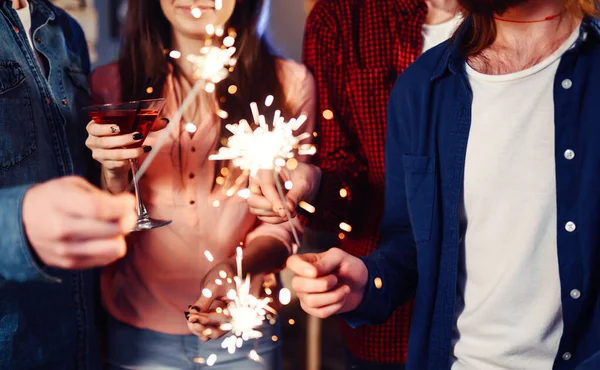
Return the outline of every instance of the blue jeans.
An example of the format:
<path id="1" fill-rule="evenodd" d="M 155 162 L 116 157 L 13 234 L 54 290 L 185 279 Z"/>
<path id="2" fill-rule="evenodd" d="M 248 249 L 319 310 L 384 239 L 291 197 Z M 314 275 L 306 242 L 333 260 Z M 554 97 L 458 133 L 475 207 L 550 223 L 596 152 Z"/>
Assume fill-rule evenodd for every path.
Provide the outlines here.
<path id="1" fill-rule="evenodd" d="M 360 359 L 352 355 L 350 351 L 346 350 L 347 358 L 346 369 L 349 370 L 405 370 L 405 364 L 386 364 L 368 361 Z"/>
<path id="2" fill-rule="evenodd" d="M 205 362 L 212 353 L 218 357 L 211 370 L 281 370 L 281 341 L 274 342 L 270 339 L 274 335 L 279 336 L 280 324 L 272 326 L 268 324 L 260 329 L 264 336 L 258 340 L 248 341 L 232 355 L 225 349 L 221 348 L 222 339 L 215 340 L 204 343 L 192 335 L 183 336 L 179 335 L 171 335 L 133 327 L 110 317 L 107 328 L 107 353 L 106 364 L 108 370 L 193 370 L 210 368 Z M 252 349 L 256 350 L 261 358 L 262 364 L 248 358 L 249 353 Z"/>

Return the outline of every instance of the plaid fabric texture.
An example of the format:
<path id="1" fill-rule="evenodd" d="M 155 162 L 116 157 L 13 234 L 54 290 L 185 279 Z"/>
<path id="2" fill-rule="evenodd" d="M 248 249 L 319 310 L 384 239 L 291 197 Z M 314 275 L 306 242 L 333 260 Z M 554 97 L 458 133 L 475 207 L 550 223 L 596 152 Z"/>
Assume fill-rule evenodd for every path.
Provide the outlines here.
<path id="1" fill-rule="evenodd" d="M 395 80 L 421 53 L 423 43 L 421 30 L 428 10 L 424 0 L 320 0 L 311 13 L 307 22 L 304 44 L 304 62 L 312 71 L 317 82 L 319 107 L 318 112 L 331 111 L 333 118 L 325 114 L 319 117 L 319 148 L 315 161 L 323 170 L 323 184 L 318 198 L 314 203 L 317 211 L 310 219 L 310 228 L 339 233 L 339 222 L 347 222 L 354 228 L 341 242 L 340 247 L 356 256 L 364 256 L 375 250 L 378 242 L 378 226 L 383 215 L 384 201 L 384 149 L 387 102 Z M 382 363 L 405 363 L 412 305 L 410 302 L 397 310 L 385 324 L 378 326 L 367 326 L 353 329 L 342 323 L 343 333 L 352 354 L 360 359 Z M 345 198 L 339 194 L 342 188 L 349 193 Z"/>

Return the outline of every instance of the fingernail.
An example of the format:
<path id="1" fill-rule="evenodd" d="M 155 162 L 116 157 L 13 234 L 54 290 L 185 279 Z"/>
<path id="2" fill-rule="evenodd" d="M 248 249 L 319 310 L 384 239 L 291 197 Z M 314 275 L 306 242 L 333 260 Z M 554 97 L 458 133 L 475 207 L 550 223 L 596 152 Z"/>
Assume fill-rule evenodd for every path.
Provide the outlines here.
<path id="1" fill-rule="evenodd" d="M 194 310 L 198 312 L 200 312 L 200 308 L 196 306 L 190 306 L 190 310 Z"/>
<path id="2" fill-rule="evenodd" d="M 144 148 L 144 152 L 147 153 L 151 151 L 152 149 L 152 147 L 150 146 L 145 146 Z"/>
<path id="3" fill-rule="evenodd" d="M 186 320 L 189 320 L 190 313 L 188 312 L 184 312 Z"/>
<path id="4" fill-rule="evenodd" d="M 161 120 L 162 120 L 167 124 L 171 123 L 169 122 L 171 121 L 167 118 L 161 118 Z"/>
<path id="5" fill-rule="evenodd" d="M 141 133 L 137 133 L 133 135 L 133 140 L 139 140 L 143 139 L 143 135 Z"/>
<path id="6" fill-rule="evenodd" d="M 188 310 L 192 308 L 192 305 L 188 305 Z"/>
<path id="7" fill-rule="evenodd" d="M 194 320 L 190 321 L 190 323 L 195 324 L 199 323 L 198 322 L 198 319 L 192 319 Z"/>
<path id="8" fill-rule="evenodd" d="M 118 132 L 119 130 L 119 128 L 115 126 L 112 126 L 111 128 L 111 132 L 114 134 Z"/>

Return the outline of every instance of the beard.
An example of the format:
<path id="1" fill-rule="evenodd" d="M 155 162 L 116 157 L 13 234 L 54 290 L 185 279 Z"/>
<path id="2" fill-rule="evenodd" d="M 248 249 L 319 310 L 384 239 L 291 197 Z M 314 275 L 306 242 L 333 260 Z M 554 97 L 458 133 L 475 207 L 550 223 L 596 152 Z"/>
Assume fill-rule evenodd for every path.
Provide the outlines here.
<path id="1" fill-rule="evenodd" d="M 473 15 L 479 15 L 490 16 L 494 14 L 503 14 L 506 10 L 510 8 L 527 2 L 529 0 L 459 0 L 459 5 Z"/>

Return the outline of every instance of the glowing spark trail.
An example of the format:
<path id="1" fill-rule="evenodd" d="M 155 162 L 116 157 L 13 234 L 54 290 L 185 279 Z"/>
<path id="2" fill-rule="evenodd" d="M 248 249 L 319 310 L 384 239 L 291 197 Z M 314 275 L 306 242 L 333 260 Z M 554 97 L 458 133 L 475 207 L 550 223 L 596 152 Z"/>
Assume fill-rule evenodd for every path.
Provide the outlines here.
<path id="1" fill-rule="evenodd" d="M 192 88 L 183 101 L 175 114 L 169 121 L 173 123 L 167 126 L 158 137 L 153 149 L 140 167 L 136 175 L 136 180 L 139 181 L 145 173 L 158 154 L 174 128 L 179 126 L 178 123 L 182 121 L 183 114 L 193 101 L 201 90 L 214 91 L 215 84 L 225 79 L 235 65 L 237 60 L 232 56 L 236 53 L 236 49 L 233 45 L 229 47 L 223 46 L 222 48 L 207 45 L 201 49 L 199 55 L 189 55 L 185 58 L 190 62 L 194 64 L 194 77 L 196 80 Z M 181 53 L 177 51 L 171 51 L 169 55 L 176 59 L 181 57 Z M 219 33 L 223 30 L 218 29 Z M 191 129 L 186 126 L 186 129 Z"/>

